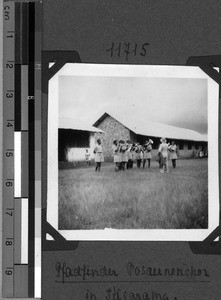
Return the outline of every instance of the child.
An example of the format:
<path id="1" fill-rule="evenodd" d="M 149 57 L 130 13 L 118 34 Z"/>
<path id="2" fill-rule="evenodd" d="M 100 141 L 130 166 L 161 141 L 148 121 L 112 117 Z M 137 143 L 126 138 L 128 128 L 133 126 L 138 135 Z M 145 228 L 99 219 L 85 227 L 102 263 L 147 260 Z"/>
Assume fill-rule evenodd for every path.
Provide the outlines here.
<path id="1" fill-rule="evenodd" d="M 89 154 L 88 149 L 86 149 L 85 157 L 86 161 L 86 163 L 89 167 L 91 165 L 90 158 L 90 152 Z"/>
<path id="2" fill-rule="evenodd" d="M 161 152 L 158 152 L 158 156 L 157 160 L 159 163 L 159 167 L 161 171 L 162 167 L 163 160 Z"/>
<path id="3" fill-rule="evenodd" d="M 100 171 L 101 169 L 101 162 L 105 161 L 104 160 L 102 152 L 101 140 L 99 138 L 97 141 L 97 144 L 94 149 L 95 159 L 96 164 L 95 171 Z"/>

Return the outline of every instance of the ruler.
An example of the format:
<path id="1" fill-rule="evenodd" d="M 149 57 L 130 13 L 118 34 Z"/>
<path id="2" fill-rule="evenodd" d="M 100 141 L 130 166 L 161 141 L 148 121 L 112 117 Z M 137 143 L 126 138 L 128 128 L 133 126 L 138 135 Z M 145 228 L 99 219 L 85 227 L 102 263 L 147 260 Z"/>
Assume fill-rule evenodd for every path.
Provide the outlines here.
<path id="1" fill-rule="evenodd" d="M 3 219 L 2 252 L 3 250 L 2 271 L 2 276 L 3 296 L 13 297 L 14 273 L 14 67 L 15 63 L 14 58 L 15 41 L 14 10 L 14 5 L 11 3 L 5 3 L 3 12 L 4 16 L 3 38 L 4 42 L 3 59 L 3 70 L 4 74 L 3 93 L 3 203 L 2 205 Z M 7 290 L 7 293 L 3 292 Z"/>
<path id="2" fill-rule="evenodd" d="M 3 253 L 2 276 L 3 297 L 41 297 L 41 291 L 41 47 L 42 17 L 42 2 L 27 2 L 5 1 L 3 5 L 3 43 L 4 47 L 3 52 L 3 211 L 3 234 L 2 249 Z"/>

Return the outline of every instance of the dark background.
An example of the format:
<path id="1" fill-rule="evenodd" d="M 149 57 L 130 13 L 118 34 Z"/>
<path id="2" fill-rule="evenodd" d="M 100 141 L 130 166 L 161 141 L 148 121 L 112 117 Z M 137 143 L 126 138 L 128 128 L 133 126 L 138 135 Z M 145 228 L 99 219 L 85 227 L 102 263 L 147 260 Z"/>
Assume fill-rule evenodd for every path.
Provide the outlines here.
<path id="1" fill-rule="evenodd" d="M 79 1 L 63 0 L 46 0 L 43 4 L 43 50 L 74 50 L 78 52 L 81 58 L 82 62 L 101 63 L 127 63 L 124 57 L 116 57 L 111 59 L 109 53 L 105 51 L 110 48 L 112 42 L 118 43 L 121 42 L 142 44 L 149 42 L 147 53 L 145 57 L 138 55 L 135 57 L 130 56 L 128 63 L 140 64 L 163 65 L 185 65 L 189 56 L 203 56 L 220 54 L 221 44 L 221 18 L 220 14 L 221 4 L 219 0 L 190 0 L 186 1 L 182 0 L 113 0 L 109 1 L 103 0 L 83 0 Z"/>

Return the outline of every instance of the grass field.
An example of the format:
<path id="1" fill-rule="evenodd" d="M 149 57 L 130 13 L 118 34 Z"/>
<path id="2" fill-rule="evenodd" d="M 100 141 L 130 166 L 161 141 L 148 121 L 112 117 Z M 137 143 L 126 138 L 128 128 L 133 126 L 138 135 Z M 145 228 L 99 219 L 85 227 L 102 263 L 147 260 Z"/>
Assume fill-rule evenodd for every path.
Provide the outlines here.
<path id="1" fill-rule="evenodd" d="M 94 167 L 59 170 L 59 229 L 99 229 L 108 228 L 131 229 L 148 229 L 157 228 L 161 229 L 168 228 L 172 229 L 191 228 L 207 228 L 208 224 L 208 184 L 207 159 L 190 159 L 188 160 L 178 160 L 176 169 L 170 168 L 170 174 L 160 174 L 157 162 L 151 161 L 151 169 L 138 169 L 135 167 L 131 170 L 115 172 L 113 163 L 103 164 L 100 172 L 95 172 Z"/>

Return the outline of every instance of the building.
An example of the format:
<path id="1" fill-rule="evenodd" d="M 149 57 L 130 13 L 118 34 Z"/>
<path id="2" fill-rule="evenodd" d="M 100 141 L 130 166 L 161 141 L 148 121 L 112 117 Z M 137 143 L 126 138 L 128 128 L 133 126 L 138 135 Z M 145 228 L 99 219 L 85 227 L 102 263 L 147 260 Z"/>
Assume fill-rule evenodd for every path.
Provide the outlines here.
<path id="1" fill-rule="evenodd" d="M 85 124 L 78 120 L 74 120 L 65 118 L 61 119 L 60 117 L 59 121 L 58 138 L 58 161 L 74 162 L 86 160 L 85 159 L 86 148 L 91 155 L 91 158 L 93 158 L 93 151 L 95 144 L 95 133 L 98 137 L 99 134 L 103 133 L 103 131 L 99 129 L 92 126 Z"/>
<path id="2" fill-rule="evenodd" d="M 112 153 L 111 149 L 112 145 L 114 139 L 120 140 L 121 139 L 125 140 L 129 140 L 143 144 L 150 138 L 154 141 L 152 155 L 156 157 L 161 137 L 166 137 L 168 142 L 175 141 L 178 147 L 179 151 L 179 157 L 184 158 L 188 158 L 193 157 L 195 150 L 199 151 L 202 150 L 206 153 L 207 151 L 207 136 L 192 130 L 177 127 L 160 123 L 151 122 L 146 120 L 137 118 L 135 115 L 131 116 L 124 115 L 118 116 L 111 114 L 105 113 L 92 125 L 104 131 L 101 135 L 104 156 L 106 160 L 112 160 Z"/>

